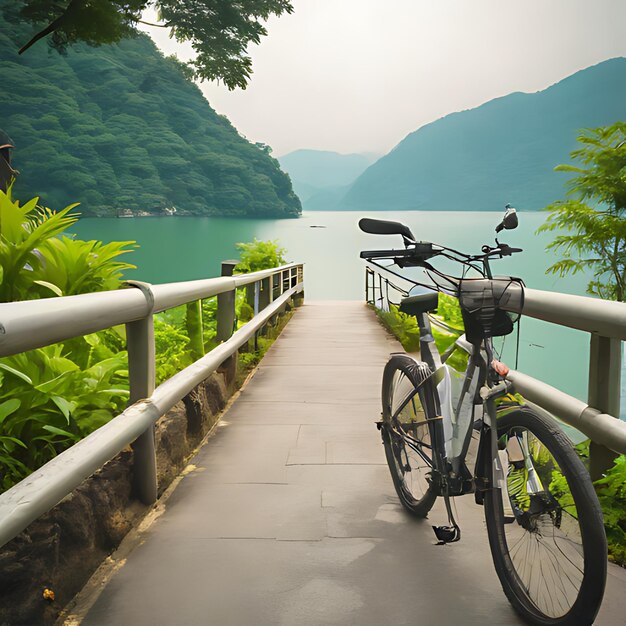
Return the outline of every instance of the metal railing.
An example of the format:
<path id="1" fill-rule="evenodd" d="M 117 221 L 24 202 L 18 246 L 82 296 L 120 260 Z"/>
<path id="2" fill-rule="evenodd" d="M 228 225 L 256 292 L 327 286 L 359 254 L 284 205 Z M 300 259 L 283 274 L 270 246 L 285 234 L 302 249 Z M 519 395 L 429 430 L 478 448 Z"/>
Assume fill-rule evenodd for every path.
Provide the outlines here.
<path id="1" fill-rule="evenodd" d="M 620 415 L 622 341 L 626 339 L 626 303 L 524 288 L 523 311 L 501 302 L 502 308 L 547 322 L 584 331 L 590 333 L 589 385 L 587 404 L 543 382 L 517 371 L 511 371 L 508 377 L 515 385 L 516 390 L 529 401 L 582 432 L 592 440 L 590 473 L 596 478 L 607 468 L 612 456 L 608 450 L 626 455 L 626 423 L 615 417 Z M 387 301 L 390 289 L 405 296 L 409 291 L 397 283 L 398 277 L 393 275 L 393 281 L 366 265 L 366 301 L 374 305 Z M 513 284 L 510 289 L 522 289 L 519 285 Z M 511 303 L 519 299 L 511 296 Z"/>
<path id="2" fill-rule="evenodd" d="M 155 285 L 129 280 L 129 289 L 31 301 L 0 304 L 0 356 L 7 356 L 109 328 L 121 324 L 126 324 L 129 371 L 130 406 L 119 415 L 50 461 L 0 496 L 0 547 L 8 542 L 39 517 L 57 504 L 85 479 L 134 441 L 133 471 L 137 496 L 148 505 L 157 499 L 156 461 L 154 431 L 155 422 L 213 372 L 249 340 L 294 297 L 303 292 L 303 264 L 292 264 L 248 274 L 232 275 L 235 262 L 224 262 L 221 278 Z M 180 305 L 218 295 L 217 338 L 223 342 L 204 356 L 155 388 L 154 314 Z M 235 289 L 245 286 L 255 316 L 235 333 Z"/>

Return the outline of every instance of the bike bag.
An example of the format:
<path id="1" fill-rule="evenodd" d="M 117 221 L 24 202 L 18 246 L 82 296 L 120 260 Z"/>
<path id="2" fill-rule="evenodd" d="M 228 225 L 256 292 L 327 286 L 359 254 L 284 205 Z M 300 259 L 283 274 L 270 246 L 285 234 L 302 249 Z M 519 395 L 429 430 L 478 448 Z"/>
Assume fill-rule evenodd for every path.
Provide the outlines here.
<path id="1" fill-rule="evenodd" d="M 521 279 L 508 277 L 489 279 L 463 279 L 459 281 L 458 292 L 458 297 L 464 323 L 467 340 L 471 343 L 476 343 L 486 338 L 508 335 L 513 331 L 513 325 L 523 308 L 523 283 Z"/>

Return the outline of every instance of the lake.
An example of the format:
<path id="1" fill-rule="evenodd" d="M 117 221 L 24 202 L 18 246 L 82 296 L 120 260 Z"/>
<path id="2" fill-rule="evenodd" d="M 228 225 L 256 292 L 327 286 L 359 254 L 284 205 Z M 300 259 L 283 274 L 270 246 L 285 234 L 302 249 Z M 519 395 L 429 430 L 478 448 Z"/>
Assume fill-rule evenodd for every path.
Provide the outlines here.
<path id="1" fill-rule="evenodd" d="M 364 216 L 401 221 L 409 225 L 418 239 L 436 242 L 467 252 L 478 252 L 483 243 L 493 244 L 495 227 L 503 215 L 498 212 L 322 212 L 304 212 L 301 219 L 287 220 L 164 217 L 158 218 L 84 218 L 71 229 L 81 239 L 134 240 L 141 246 L 125 258 L 139 267 L 127 273 L 127 277 L 157 283 L 205 278 L 220 275 L 220 261 L 239 257 L 235 243 L 266 239 L 278 240 L 287 251 L 286 259 L 305 263 L 305 294 L 307 300 L 364 300 L 364 265 L 358 256 L 360 250 L 400 246 L 399 237 L 383 237 L 364 234 L 357 227 L 358 220 Z M 587 334 L 524 318 L 521 323 L 519 369 L 581 399 L 586 400 L 589 339 Z M 520 212 L 518 229 L 501 233 L 500 240 L 524 249 L 524 253 L 493 263 L 494 274 L 520 276 L 528 287 L 584 295 L 587 278 L 581 275 L 562 278 L 545 275 L 545 270 L 557 258 L 544 250 L 554 234 L 536 234 L 536 230 L 545 219 L 545 213 Z M 514 367 L 515 334 L 505 340 L 504 358 Z M 452 267 L 439 265 L 447 271 Z"/>

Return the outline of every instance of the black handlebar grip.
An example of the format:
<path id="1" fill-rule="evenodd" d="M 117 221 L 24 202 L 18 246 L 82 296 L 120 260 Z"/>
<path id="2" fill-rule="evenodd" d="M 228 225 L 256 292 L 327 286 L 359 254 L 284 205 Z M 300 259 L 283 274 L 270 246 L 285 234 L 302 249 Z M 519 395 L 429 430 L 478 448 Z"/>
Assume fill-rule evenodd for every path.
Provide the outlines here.
<path id="1" fill-rule="evenodd" d="M 373 258 L 398 258 L 418 260 L 423 260 L 428 259 L 438 254 L 438 250 L 433 250 L 433 245 L 429 242 L 419 242 L 404 249 L 379 250 L 367 251 L 362 251 L 359 257 L 368 259 Z"/>
<path id="2" fill-rule="evenodd" d="M 397 250 L 392 249 L 390 250 L 368 250 L 360 252 L 360 258 L 368 259 L 377 258 L 394 258 L 399 257 L 408 256 L 408 250 L 399 249 Z"/>
<path id="3" fill-rule="evenodd" d="M 392 221 L 369 218 L 362 218 L 359 222 L 359 228 L 364 232 L 371 234 L 389 235 L 398 234 L 415 242 L 415 237 L 409 228 L 405 225 L 401 223 Z"/>

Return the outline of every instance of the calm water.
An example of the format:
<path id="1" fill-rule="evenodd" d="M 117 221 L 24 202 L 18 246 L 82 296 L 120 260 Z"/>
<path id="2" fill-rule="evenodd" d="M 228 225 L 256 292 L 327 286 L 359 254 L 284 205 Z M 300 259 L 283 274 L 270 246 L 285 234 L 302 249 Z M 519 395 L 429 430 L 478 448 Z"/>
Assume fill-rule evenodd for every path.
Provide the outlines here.
<path id="1" fill-rule="evenodd" d="M 156 283 L 204 278 L 219 275 L 221 261 L 238 257 L 235 243 L 259 240 L 276 239 L 287 250 L 286 259 L 305 263 L 305 287 L 307 300 L 351 300 L 364 298 L 364 265 L 358 257 L 359 250 L 399 246 L 399 237 L 384 238 L 361 233 L 357 227 L 358 219 L 366 214 L 355 212 L 305 212 L 300 220 L 270 220 L 211 218 L 101 218 L 83 219 L 73 228 L 76 235 L 82 239 L 119 240 L 135 240 L 140 246 L 137 251 L 125 257 L 139 268 L 128 273 L 128 277 Z M 519 369 L 584 400 L 587 388 L 588 334 L 524 318 L 521 327 Z M 524 248 L 524 253 L 493 263 L 494 273 L 520 276 L 529 287 L 584 295 L 587 280 L 581 276 L 562 279 L 545 275 L 545 270 L 556 257 L 545 252 L 545 246 L 552 239 L 550 234 L 536 235 L 535 231 L 546 217 L 540 213 L 521 213 L 519 229 L 503 233 L 501 239 L 513 246 Z M 494 228 L 502 215 L 491 212 L 395 212 L 372 214 L 368 216 L 401 221 L 409 225 L 418 238 L 444 244 L 468 252 L 479 251 L 482 244 L 493 243 Z M 513 366 L 515 335 L 510 335 L 505 345 L 504 357 Z"/>

